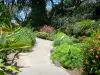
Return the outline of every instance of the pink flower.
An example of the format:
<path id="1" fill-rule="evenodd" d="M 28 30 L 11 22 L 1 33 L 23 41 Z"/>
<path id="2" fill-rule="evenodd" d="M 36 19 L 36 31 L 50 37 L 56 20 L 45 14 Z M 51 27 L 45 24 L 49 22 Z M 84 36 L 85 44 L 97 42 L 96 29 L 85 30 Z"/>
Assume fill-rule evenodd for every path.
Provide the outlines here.
<path id="1" fill-rule="evenodd" d="M 40 30 L 40 32 L 50 32 L 54 31 L 54 28 L 50 26 L 46 25 L 44 25 Z"/>

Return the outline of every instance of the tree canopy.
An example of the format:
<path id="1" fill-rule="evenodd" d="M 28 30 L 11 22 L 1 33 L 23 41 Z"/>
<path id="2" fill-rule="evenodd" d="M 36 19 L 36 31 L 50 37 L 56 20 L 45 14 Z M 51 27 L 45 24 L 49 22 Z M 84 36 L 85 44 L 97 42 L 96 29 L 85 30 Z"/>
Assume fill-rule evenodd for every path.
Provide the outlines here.
<path id="1" fill-rule="evenodd" d="M 88 3 L 99 3 L 100 1 L 100 0 L 60 0 L 60 2 L 58 4 L 54 3 L 54 0 L 1 0 L 0 2 L 5 5 L 9 7 L 8 9 L 9 9 L 10 14 L 11 18 L 13 18 L 19 23 L 23 25 L 21 26 L 24 26 L 28 24 L 32 25 L 30 26 L 32 27 L 36 27 L 37 29 L 40 25 L 40 27 L 44 25 L 45 24 L 50 24 L 52 19 L 54 16 L 59 14 L 63 16 L 64 15 L 68 12 L 70 11 L 70 15 L 72 15 L 74 11 L 75 10 L 76 10 L 82 5 Z M 49 13 L 46 7 L 46 3 L 49 1 L 52 3 L 51 10 L 50 9 Z M 23 16 L 25 17 L 24 20 L 19 19 L 18 17 L 18 13 L 22 12 L 23 10 L 24 14 Z M 29 9 L 31 10 L 28 10 Z"/>

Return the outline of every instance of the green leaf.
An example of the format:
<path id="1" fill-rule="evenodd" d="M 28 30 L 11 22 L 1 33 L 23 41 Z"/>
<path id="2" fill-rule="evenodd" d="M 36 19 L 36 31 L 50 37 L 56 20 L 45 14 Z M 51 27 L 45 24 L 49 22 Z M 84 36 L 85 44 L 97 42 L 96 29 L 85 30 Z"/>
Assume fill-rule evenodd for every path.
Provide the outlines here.
<path id="1" fill-rule="evenodd" d="M 91 61 L 94 63 L 96 63 L 96 61 L 94 60 Z"/>
<path id="2" fill-rule="evenodd" d="M 21 42 L 19 42 L 15 43 L 9 44 L 9 47 L 21 47 L 25 46 L 25 43 Z"/>
<path id="3" fill-rule="evenodd" d="M 0 64 L 0 67 L 5 67 L 5 65 L 4 64 Z"/>
<path id="4" fill-rule="evenodd" d="M 2 70 L 0 70 L 0 75 L 7 75 L 7 73 L 6 73 Z"/>
<path id="5" fill-rule="evenodd" d="M 0 45 L 5 46 L 6 44 L 6 38 L 7 34 L 5 33 L 4 32 L 1 36 L 0 41 Z"/>
<path id="6" fill-rule="evenodd" d="M 3 61 L 3 59 L 0 59 L 0 65 Z"/>
<path id="7" fill-rule="evenodd" d="M 1 3 L 2 0 L 0 0 Z"/>
<path id="8" fill-rule="evenodd" d="M 11 70 L 15 72 L 20 72 L 20 70 L 16 67 L 12 65 L 11 66 L 7 66 L 6 68 Z"/>

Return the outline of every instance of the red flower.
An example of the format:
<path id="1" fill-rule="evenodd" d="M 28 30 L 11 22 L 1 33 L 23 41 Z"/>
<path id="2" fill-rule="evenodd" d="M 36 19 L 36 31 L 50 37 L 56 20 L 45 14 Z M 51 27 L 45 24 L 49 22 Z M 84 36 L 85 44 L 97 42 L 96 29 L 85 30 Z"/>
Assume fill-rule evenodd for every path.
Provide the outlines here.
<path id="1" fill-rule="evenodd" d="M 100 33 L 98 36 L 98 39 L 100 39 Z"/>
<path id="2" fill-rule="evenodd" d="M 97 55 L 94 57 L 99 58 L 99 56 Z"/>
<path id="3" fill-rule="evenodd" d="M 50 26 L 44 25 L 40 30 L 40 32 L 51 32 L 55 29 L 54 28 Z"/>
<path id="4" fill-rule="evenodd" d="M 82 74 L 84 71 L 84 69 L 81 69 Z"/>

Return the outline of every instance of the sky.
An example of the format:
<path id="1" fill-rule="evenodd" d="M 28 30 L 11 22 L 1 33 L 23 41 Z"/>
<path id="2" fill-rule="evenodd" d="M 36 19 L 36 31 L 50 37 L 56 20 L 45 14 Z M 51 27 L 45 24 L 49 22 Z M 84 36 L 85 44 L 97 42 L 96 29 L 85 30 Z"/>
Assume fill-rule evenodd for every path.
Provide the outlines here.
<path id="1" fill-rule="evenodd" d="M 49 0 L 49 2 L 47 2 L 47 4 L 46 8 L 52 8 L 52 4 Z M 61 1 L 59 0 L 54 0 L 54 3 L 57 4 Z"/>

